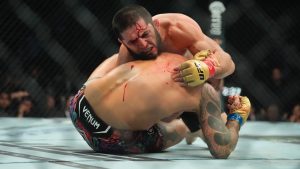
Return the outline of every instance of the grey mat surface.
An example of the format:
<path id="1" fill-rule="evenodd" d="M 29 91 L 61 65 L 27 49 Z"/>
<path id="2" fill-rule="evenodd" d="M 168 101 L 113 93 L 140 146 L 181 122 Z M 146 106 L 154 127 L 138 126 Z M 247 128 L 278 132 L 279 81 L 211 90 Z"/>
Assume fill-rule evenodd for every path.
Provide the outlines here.
<path id="1" fill-rule="evenodd" d="M 241 169 L 253 168 L 266 169 L 300 169 L 300 124 L 290 123 L 247 122 L 240 131 L 240 138 L 236 149 L 227 160 L 217 160 L 212 158 L 205 143 L 199 138 L 193 145 L 187 145 L 184 141 L 162 153 L 131 155 L 112 155 L 97 153 L 93 152 L 77 132 L 69 119 L 60 118 L 58 119 L 37 119 L 27 118 L 23 119 L 9 118 L 0 118 L 0 169 L 38 169 L 85 168 L 128 169 L 132 168 L 153 169 L 161 168 L 166 169 L 216 169 L 220 168 L 225 169 L 232 169 L 236 168 Z"/>

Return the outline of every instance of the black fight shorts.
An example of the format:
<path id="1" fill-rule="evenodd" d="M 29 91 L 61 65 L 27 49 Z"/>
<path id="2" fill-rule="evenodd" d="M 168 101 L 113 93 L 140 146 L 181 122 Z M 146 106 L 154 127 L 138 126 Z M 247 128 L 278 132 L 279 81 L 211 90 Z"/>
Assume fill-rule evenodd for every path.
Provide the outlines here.
<path id="1" fill-rule="evenodd" d="M 201 129 L 199 120 L 198 119 L 198 115 L 194 112 L 183 112 L 181 116 L 180 116 L 183 121 L 187 127 L 188 127 L 191 133 L 195 132 Z"/>
<path id="2" fill-rule="evenodd" d="M 143 153 L 157 152 L 162 151 L 163 147 L 163 136 L 159 127 L 156 125 L 147 130 L 138 131 L 122 130 L 116 129 L 106 123 L 98 117 L 97 117 L 92 108 L 86 99 L 84 93 L 84 86 L 73 98 L 70 102 L 70 116 L 73 123 L 75 127 L 80 134 L 83 138 L 94 151 L 103 153 L 116 154 Z"/>

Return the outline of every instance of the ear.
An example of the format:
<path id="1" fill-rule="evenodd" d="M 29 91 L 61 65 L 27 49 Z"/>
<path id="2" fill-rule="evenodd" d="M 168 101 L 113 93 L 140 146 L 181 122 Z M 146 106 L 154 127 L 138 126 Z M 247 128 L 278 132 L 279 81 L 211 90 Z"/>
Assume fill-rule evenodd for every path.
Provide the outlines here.
<path id="1" fill-rule="evenodd" d="M 155 19 L 153 20 L 154 26 L 158 29 L 160 25 L 160 24 L 158 20 L 159 19 Z"/>

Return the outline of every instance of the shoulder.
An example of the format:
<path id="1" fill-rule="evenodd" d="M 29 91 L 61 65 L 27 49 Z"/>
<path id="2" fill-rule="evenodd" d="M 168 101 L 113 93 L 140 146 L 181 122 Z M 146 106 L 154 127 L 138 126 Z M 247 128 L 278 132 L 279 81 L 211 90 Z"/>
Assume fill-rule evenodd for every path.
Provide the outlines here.
<path id="1" fill-rule="evenodd" d="M 153 20 L 158 20 L 162 25 L 177 26 L 175 27 L 182 26 L 189 26 L 193 25 L 194 26 L 199 27 L 198 23 L 192 18 L 184 14 L 180 13 L 163 13 L 165 14 L 160 14 L 153 16 Z"/>
<path id="2" fill-rule="evenodd" d="M 190 17 L 186 15 L 178 13 L 173 13 L 169 14 L 165 14 L 165 19 L 158 19 L 161 23 L 161 24 L 166 30 L 166 31 L 171 39 L 183 41 L 182 40 L 196 41 L 194 40 L 200 39 L 203 35 L 202 31 L 200 27 L 196 21 Z M 163 25 L 167 25 L 168 26 L 163 26 Z M 160 16 L 161 18 L 163 17 L 161 16 Z"/>
<path id="3" fill-rule="evenodd" d="M 158 14 L 153 16 L 152 18 L 155 19 L 169 19 L 171 23 L 172 22 L 176 22 L 176 21 L 184 19 L 185 20 L 191 20 L 195 21 L 192 18 L 184 14 L 180 13 L 161 13 L 163 14 Z"/>
<path id="4" fill-rule="evenodd" d="M 186 47 L 190 46 L 196 42 L 204 37 L 204 35 L 200 27 L 197 22 L 190 17 L 186 15 L 179 13 L 168 13 L 164 14 L 161 14 L 153 16 L 153 20 L 157 20 L 159 22 L 159 26 L 162 32 L 164 32 L 164 36 L 171 40 L 171 41 L 176 42 L 177 45 L 180 44 L 185 46 Z"/>
<path id="5" fill-rule="evenodd" d="M 197 22 L 197 21 L 190 17 L 186 15 L 179 13 L 171 13 L 169 14 L 165 14 L 166 21 L 168 22 L 170 26 L 169 28 L 172 29 L 177 29 L 186 30 L 186 29 L 195 31 L 202 30 Z M 164 20 L 162 19 L 161 19 L 162 21 Z"/>

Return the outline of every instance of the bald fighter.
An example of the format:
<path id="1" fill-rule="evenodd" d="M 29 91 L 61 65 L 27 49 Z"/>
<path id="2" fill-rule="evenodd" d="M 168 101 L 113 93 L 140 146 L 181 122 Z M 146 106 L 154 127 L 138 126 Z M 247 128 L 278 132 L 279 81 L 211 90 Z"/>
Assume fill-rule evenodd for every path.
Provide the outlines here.
<path id="1" fill-rule="evenodd" d="M 70 110 L 73 123 L 82 136 L 95 151 L 107 153 L 128 153 L 157 152 L 165 149 L 175 144 L 169 142 L 165 137 L 165 133 L 162 129 L 164 124 L 160 121 L 166 118 L 180 115 L 180 112 L 187 111 L 196 112 L 205 137 L 206 142 L 212 155 L 216 158 L 227 158 L 234 149 L 237 143 L 240 126 L 245 122 L 250 111 L 250 103 L 247 97 L 232 97 L 229 101 L 230 110 L 226 124 L 221 120 L 220 100 L 218 95 L 211 85 L 205 83 L 192 88 L 184 87 L 171 78 L 177 72 L 173 70 L 179 65 L 188 64 L 195 60 L 188 60 L 180 55 L 168 53 L 162 53 L 159 57 L 145 61 L 134 61 L 122 64 L 103 76 L 94 72 L 84 86 L 73 99 L 71 103 Z M 202 71 L 202 67 L 198 67 L 199 71 Z"/>

